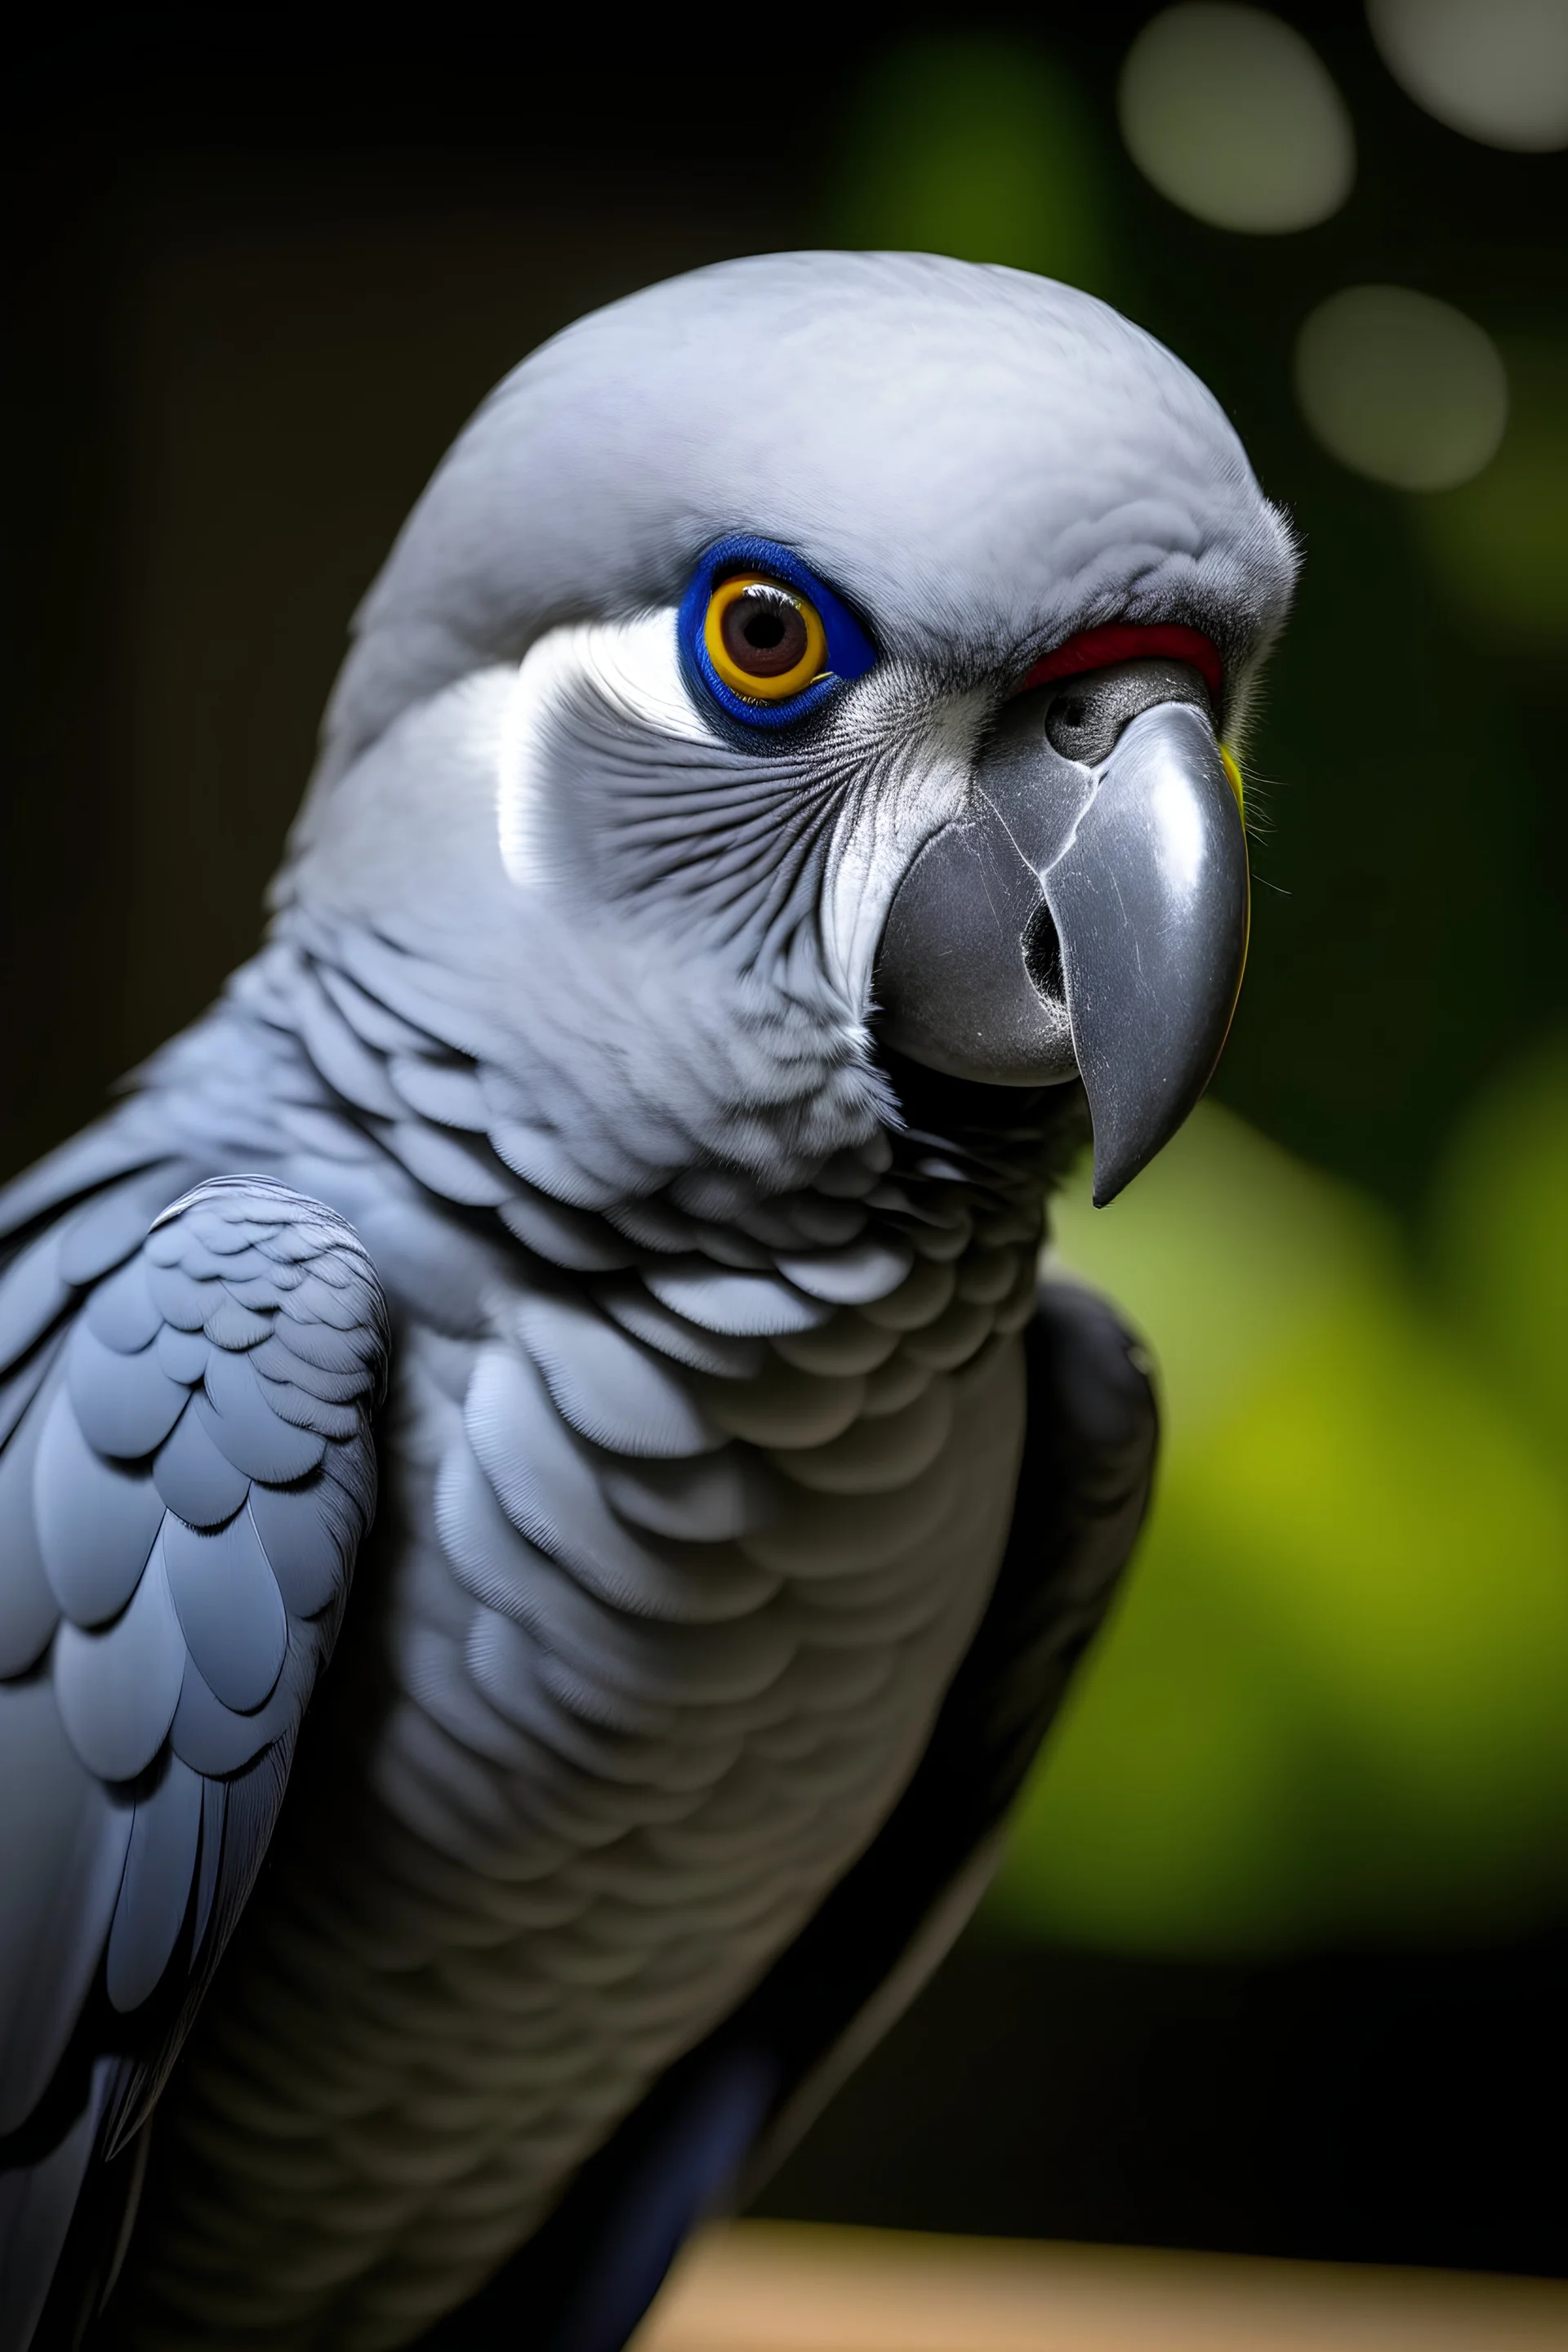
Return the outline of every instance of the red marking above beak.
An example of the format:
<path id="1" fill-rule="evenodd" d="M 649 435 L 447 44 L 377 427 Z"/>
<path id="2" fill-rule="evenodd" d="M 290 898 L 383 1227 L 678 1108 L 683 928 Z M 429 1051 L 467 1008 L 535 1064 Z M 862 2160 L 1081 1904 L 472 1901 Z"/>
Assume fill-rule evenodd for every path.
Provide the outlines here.
<path id="1" fill-rule="evenodd" d="M 1186 663 L 1198 670 L 1216 703 L 1223 682 L 1223 667 L 1217 649 L 1206 635 L 1183 625 L 1112 624 L 1075 635 L 1035 664 L 1015 689 L 1017 694 L 1062 677 L 1078 675 L 1127 660 L 1160 656 Z"/>

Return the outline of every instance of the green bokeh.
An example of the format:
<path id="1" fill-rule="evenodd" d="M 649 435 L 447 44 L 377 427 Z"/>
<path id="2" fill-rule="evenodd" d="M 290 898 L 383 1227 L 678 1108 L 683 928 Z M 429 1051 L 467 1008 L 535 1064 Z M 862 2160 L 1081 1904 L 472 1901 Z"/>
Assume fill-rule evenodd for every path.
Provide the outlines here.
<path id="1" fill-rule="evenodd" d="M 1103 292 L 1111 275 L 1102 163 L 1080 92 L 1067 71 L 1032 45 L 998 37 L 956 35 L 916 40 L 894 51 L 855 95 L 840 147 L 841 162 L 827 193 L 827 226 L 835 241 L 847 247 L 942 252 L 968 260 L 1005 263 Z"/>
<path id="2" fill-rule="evenodd" d="M 1156 1507 L 1129 1590 L 1029 1790 L 988 1916 L 997 1930 L 1164 1951 L 1249 1951 L 1337 1937 L 1504 1928 L 1548 1910 L 1568 1892 L 1568 1262 L 1560 1211 L 1568 1195 L 1568 1052 L 1533 1060 L 1475 1108 L 1438 1181 L 1431 1277 L 1418 1280 L 1391 1224 L 1364 1200 L 1308 1170 L 1211 1105 L 1110 1212 L 1096 1214 L 1078 1189 L 1059 1215 L 1060 1257 L 1115 1295 L 1152 1342 L 1163 1370 L 1167 1441 Z"/>
<path id="3" fill-rule="evenodd" d="M 820 188 L 820 230 L 829 242 L 929 247 L 1045 269 L 1104 292 L 1197 370 L 1235 420 L 1266 488 L 1291 514 L 1307 556 L 1296 611 L 1265 679 L 1246 747 L 1257 880 L 1250 976 L 1217 1085 L 1221 1097 L 1305 1158 L 1363 1185 L 1414 1227 L 1439 1148 L 1468 1095 L 1538 1028 L 1568 1012 L 1568 964 L 1556 945 L 1568 910 L 1568 798 L 1558 788 L 1561 695 L 1549 667 L 1568 638 L 1564 328 L 1559 279 L 1530 259 L 1529 236 L 1549 251 L 1552 215 L 1503 209 L 1495 154 L 1396 151 L 1409 112 L 1380 66 L 1356 85 L 1318 27 L 1309 28 L 1351 101 L 1364 171 L 1349 205 L 1324 226 L 1288 237 L 1232 236 L 1191 219 L 1146 184 L 1120 143 L 1112 99 L 1134 22 L 1042 26 L 1042 36 L 979 34 L 897 41 L 848 89 Z M 1352 476 L 1312 441 L 1291 392 L 1291 359 L 1303 320 L 1337 287 L 1386 279 L 1451 301 L 1499 340 L 1514 394 L 1504 448 L 1473 484 L 1422 498 Z"/>
<path id="4" fill-rule="evenodd" d="M 1568 1006 L 1562 934 L 1568 840 L 1552 660 L 1568 639 L 1568 333 L 1550 270 L 1551 223 L 1509 199 L 1496 155 L 1418 147 L 1394 85 L 1312 27 L 1352 105 L 1364 173 L 1334 220 L 1292 238 L 1234 237 L 1194 221 L 1147 188 L 1120 146 L 1110 98 L 1131 32 L 1081 21 L 1029 36 L 910 37 L 848 92 L 820 215 L 830 242 L 937 249 L 1059 275 L 1115 299 L 1198 370 L 1235 419 L 1268 491 L 1288 504 L 1308 555 L 1300 600 L 1247 744 L 1258 887 L 1248 985 L 1212 1104 L 1110 1212 L 1096 1217 L 1080 1193 L 1062 1212 L 1061 1249 L 1148 1330 L 1163 1369 L 1167 1440 L 1156 1510 L 1127 1591 L 1028 1795 L 987 1918 L 993 1930 L 1158 1951 L 1245 1952 L 1341 1937 L 1502 1931 L 1568 1902 L 1568 1052 L 1525 1050 Z M 1359 479 L 1312 442 L 1290 390 L 1301 321 L 1335 289 L 1372 281 L 1413 286 L 1457 305 L 1499 340 L 1510 378 L 1510 423 L 1498 456 L 1471 484 L 1418 498 Z"/>
<path id="5" fill-rule="evenodd" d="M 1568 1454 L 1568 1041 L 1554 1037 L 1518 1065 L 1468 1113 L 1447 1155 L 1435 1188 L 1432 1240 L 1436 1269 L 1491 1377 L 1561 1463 Z"/>
<path id="6" fill-rule="evenodd" d="M 1510 426 L 1500 454 L 1477 479 L 1456 490 L 1415 502 L 1413 519 L 1420 542 L 1453 605 L 1469 620 L 1480 620 L 1498 636 L 1542 646 L 1568 639 L 1568 341 L 1534 339 L 1504 345 L 1512 400 Z"/>

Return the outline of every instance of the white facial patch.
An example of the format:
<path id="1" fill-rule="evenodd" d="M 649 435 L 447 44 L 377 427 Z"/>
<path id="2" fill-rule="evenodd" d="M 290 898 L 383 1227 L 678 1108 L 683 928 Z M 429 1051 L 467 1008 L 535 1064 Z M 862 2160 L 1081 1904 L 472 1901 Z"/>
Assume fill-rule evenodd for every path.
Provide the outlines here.
<path id="1" fill-rule="evenodd" d="M 544 878 L 542 811 L 552 717 L 568 696 L 590 690 L 614 712 L 656 736 L 699 743 L 712 741 L 685 689 L 680 675 L 676 612 L 668 607 L 619 623 L 566 625 L 549 632 L 531 646 L 517 672 L 502 719 L 496 766 L 498 842 L 508 876 L 518 888 L 536 888 Z"/>
<path id="2" fill-rule="evenodd" d="M 821 932 L 826 971 L 850 1004 L 869 1002 L 872 969 L 893 897 L 919 852 L 942 825 L 962 815 L 969 802 L 978 741 L 992 703 L 984 692 L 944 698 L 931 706 L 921 723 L 910 726 L 908 709 L 889 713 L 887 733 L 900 746 L 891 761 L 878 763 L 867 785 L 852 793 L 836 832 L 823 893 Z M 896 704 L 910 697 L 910 682 L 895 677 L 887 664 L 878 680 Z"/>
<path id="3" fill-rule="evenodd" d="M 889 660 L 856 685 L 833 740 L 801 756 L 800 781 L 808 783 L 817 762 L 843 786 L 822 881 L 818 936 L 826 977 L 847 1005 L 868 1005 L 874 963 L 891 900 L 915 857 L 942 825 L 963 816 L 970 803 L 977 746 L 993 705 L 988 692 L 935 693 L 921 676 Z M 710 726 L 681 677 L 677 613 L 667 607 L 624 622 L 562 625 L 533 644 L 511 680 L 501 717 L 495 761 L 497 838 L 505 871 L 517 889 L 546 891 L 551 886 L 552 802 L 563 787 L 563 744 L 573 704 L 586 699 L 644 741 L 714 749 L 734 759 L 734 742 Z M 758 786 L 778 782 L 772 743 L 757 754 Z"/>

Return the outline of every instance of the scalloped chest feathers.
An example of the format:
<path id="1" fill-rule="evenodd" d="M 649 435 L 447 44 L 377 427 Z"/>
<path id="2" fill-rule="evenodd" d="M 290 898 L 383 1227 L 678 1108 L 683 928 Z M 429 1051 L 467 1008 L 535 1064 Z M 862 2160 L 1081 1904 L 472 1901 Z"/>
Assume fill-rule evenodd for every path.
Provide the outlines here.
<path id="1" fill-rule="evenodd" d="M 1009 1521 L 1024 1422 L 1019 1328 L 1033 1302 L 1033 1249 L 1015 1239 L 925 1255 L 883 1297 L 743 1335 L 723 1270 L 680 1297 L 631 1276 L 503 1295 L 486 1344 L 447 1340 L 413 1321 L 399 1335 L 382 1517 L 331 1680 L 332 1717 L 302 1753 L 279 1852 L 205 2014 L 163 2130 L 174 2162 L 137 2301 L 139 2344 L 372 2347 L 402 2345 L 470 2292 L 533 2229 L 573 2172 L 668 2063 L 735 2005 L 875 1832 L 907 1780 L 995 1578 Z"/>

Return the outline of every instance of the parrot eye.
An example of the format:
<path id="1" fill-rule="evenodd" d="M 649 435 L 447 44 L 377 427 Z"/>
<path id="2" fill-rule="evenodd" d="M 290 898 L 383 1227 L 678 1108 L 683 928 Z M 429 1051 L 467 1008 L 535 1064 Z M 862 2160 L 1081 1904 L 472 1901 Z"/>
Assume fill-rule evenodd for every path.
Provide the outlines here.
<path id="1" fill-rule="evenodd" d="M 819 708 L 826 698 L 872 667 L 877 656 L 863 626 L 839 598 L 786 548 L 755 538 L 735 538 L 710 548 L 692 578 L 679 610 L 678 630 L 688 684 L 705 692 L 729 718 L 752 727 L 775 728 L 793 723 Z"/>
<path id="2" fill-rule="evenodd" d="M 793 696 L 815 681 L 826 665 L 826 635 L 816 605 L 777 581 L 743 574 L 722 582 L 710 593 L 704 626 L 705 648 L 719 677 L 735 692 L 774 703 Z"/>

